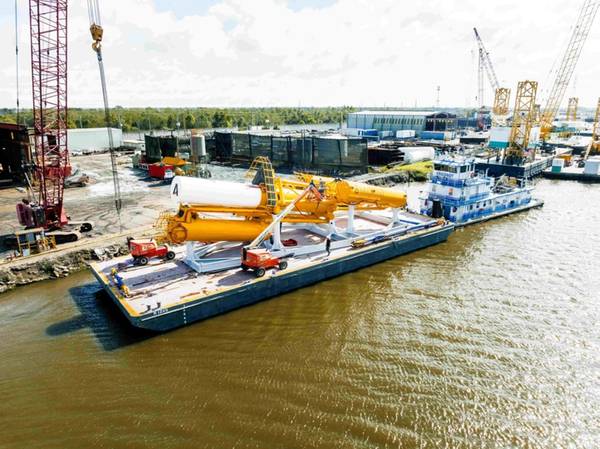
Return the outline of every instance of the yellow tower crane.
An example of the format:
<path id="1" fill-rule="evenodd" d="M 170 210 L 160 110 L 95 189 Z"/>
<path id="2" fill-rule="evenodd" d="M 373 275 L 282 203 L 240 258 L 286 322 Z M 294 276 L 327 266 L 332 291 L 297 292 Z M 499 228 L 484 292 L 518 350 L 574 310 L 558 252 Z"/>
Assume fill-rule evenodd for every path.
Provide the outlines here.
<path id="1" fill-rule="evenodd" d="M 511 90 L 510 88 L 497 87 L 495 94 L 494 105 L 492 110 L 494 117 L 495 122 L 498 124 L 506 122 L 501 119 L 507 117 L 509 112 L 509 106 Z"/>
<path id="2" fill-rule="evenodd" d="M 576 97 L 571 97 L 568 101 L 568 105 L 566 115 L 566 120 L 569 121 L 576 121 L 577 119 L 578 102 L 578 98 Z"/>
<path id="3" fill-rule="evenodd" d="M 600 153 L 600 97 L 598 100 L 592 131 L 592 139 L 588 147 L 584 156 L 585 161 L 590 155 L 594 155 Z"/>
<path id="4" fill-rule="evenodd" d="M 525 160 L 528 149 L 531 131 L 535 118 L 535 102 L 538 85 L 537 81 L 527 81 L 519 81 L 516 97 L 511 131 L 508 146 L 505 153 L 505 163 L 512 165 L 516 165 L 520 164 Z"/>
<path id="5" fill-rule="evenodd" d="M 562 102 L 572 76 L 600 4 L 600 0 L 585 0 L 582 7 L 568 44 L 551 91 L 541 116 L 541 132 L 540 136 L 543 141 L 547 140 L 552 130 L 552 124 L 556 116 Z"/>

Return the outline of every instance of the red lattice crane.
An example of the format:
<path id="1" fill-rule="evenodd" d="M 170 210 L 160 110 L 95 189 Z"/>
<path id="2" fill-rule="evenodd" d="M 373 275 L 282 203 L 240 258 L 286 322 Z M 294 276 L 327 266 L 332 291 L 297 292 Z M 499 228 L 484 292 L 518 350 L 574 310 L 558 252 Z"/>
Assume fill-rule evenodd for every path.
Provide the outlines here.
<path id="1" fill-rule="evenodd" d="M 57 243 L 72 241 L 79 239 L 79 231 L 85 232 L 92 229 L 93 224 L 89 222 L 69 222 L 64 207 L 64 194 L 65 180 L 71 173 L 67 137 L 67 67 L 68 63 L 67 50 L 67 0 L 29 0 L 31 52 L 33 113 L 34 125 L 34 151 L 31 172 L 33 178 L 29 184 L 30 192 L 29 199 L 17 204 L 17 215 L 20 223 L 27 228 L 44 228 L 54 236 Z"/>
<path id="2" fill-rule="evenodd" d="M 63 204 L 65 179 L 71 172 L 67 140 L 67 0 L 29 0 L 30 14 L 32 84 L 35 145 L 34 172 L 34 194 L 37 204 L 33 208 L 35 225 L 51 229 L 63 227 L 68 222 Z"/>

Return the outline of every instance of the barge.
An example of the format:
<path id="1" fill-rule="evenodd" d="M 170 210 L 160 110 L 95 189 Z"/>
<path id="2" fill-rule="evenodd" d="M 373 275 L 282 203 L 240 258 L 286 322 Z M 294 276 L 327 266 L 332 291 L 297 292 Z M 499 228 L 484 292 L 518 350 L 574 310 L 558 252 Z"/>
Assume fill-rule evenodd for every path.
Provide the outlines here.
<path id="1" fill-rule="evenodd" d="M 302 248 L 313 247 L 306 255 L 288 257 L 286 270 L 269 270 L 265 276 L 258 278 L 239 267 L 242 244 L 224 243 L 215 250 L 201 258 L 209 265 L 230 261 L 237 266 L 221 271 L 200 273 L 186 262 L 186 248 L 175 248 L 177 254 L 174 260 L 156 261 L 144 266 L 134 265 L 131 255 L 91 264 L 91 271 L 113 301 L 133 326 L 154 331 L 167 331 L 304 287 L 446 241 L 454 227 L 452 223 L 428 218 L 402 211 L 395 226 L 390 227 L 391 214 L 360 213 L 354 220 L 354 232 L 352 237 L 339 237 L 332 241 L 327 252 L 327 239 L 315 230 L 285 225 L 280 234 L 285 241 L 294 240 Z M 348 217 L 340 215 L 335 218 L 335 226 L 346 226 Z"/>
<path id="2" fill-rule="evenodd" d="M 158 242 L 129 240 L 131 255 L 91 264 L 92 273 L 133 326 L 156 331 L 166 331 L 226 312 L 445 241 L 455 227 L 452 223 L 407 211 L 405 192 L 344 180 L 297 173 L 297 179 L 276 177 L 268 158 L 256 158 L 249 171 L 246 184 L 177 176 L 171 186 L 171 197 L 178 205 L 177 213 L 165 213 L 157 224 Z"/>

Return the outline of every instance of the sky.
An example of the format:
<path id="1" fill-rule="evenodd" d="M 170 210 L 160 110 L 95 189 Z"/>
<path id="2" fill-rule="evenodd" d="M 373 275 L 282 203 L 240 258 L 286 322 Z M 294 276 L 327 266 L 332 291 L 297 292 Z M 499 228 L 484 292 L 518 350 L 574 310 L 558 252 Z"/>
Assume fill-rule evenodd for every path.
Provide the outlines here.
<path id="1" fill-rule="evenodd" d="M 279 106 L 433 107 L 437 101 L 437 86 L 440 86 L 440 106 L 475 106 L 477 90 L 477 56 L 472 27 L 477 27 L 489 51 L 501 84 L 515 90 L 518 80 L 532 79 L 541 83 L 538 98 L 543 101 L 554 79 L 554 73 L 583 1 L 546 0 L 542 1 L 504 0 L 430 0 L 423 2 L 400 0 L 99 0 L 104 30 L 104 56 L 110 103 L 126 107 Z M 69 0 L 69 103 L 71 107 L 101 107 L 102 100 L 97 62 L 91 46 L 86 0 Z M 16 100 L 14 0 L 1 0 L 0 12 L 0 107 L 14 107 Z M 581 106 L 594 107 L 600 93 L 600 25 L 598 17 L 583 52 L 567 96 L 579 96 Z M 21 104 L 27 108 L 31 103 L 30 57 L 27 0 L 18 0 Z M 486 78 L 485 103 L 489 105 L 494 97 Z"/>

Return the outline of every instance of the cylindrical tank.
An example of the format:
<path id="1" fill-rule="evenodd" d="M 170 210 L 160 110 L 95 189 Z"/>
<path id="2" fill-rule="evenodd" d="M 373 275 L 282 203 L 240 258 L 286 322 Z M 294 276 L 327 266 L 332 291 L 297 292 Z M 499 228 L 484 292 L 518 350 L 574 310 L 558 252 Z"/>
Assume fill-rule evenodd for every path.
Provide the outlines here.
<path id="1" fill-rule="evenodd" d="M 262 204 L 262 190 L 257 186 L 246 184 L 232 182 L 211 180 L 181 176 L 176 176 L 173 180 L 171 186 L 171 199 L 180 204 L 185 204 L 207 206 L 242 208 L 256 208 Z"/>
<path id="2" fill-rule="evenodd" d="M 199 162 L 202 157 L 203 159 L 206 155 L 206 143 L 204 135 L 193 135 L 191 138 L 191 154 L 194 161 Z"/>
<path id="3" fill-rule="evenodd" d="M 168 231 L 169 240 L 173 243 L 178 244 L 190 241 L 199 241 L 207 243 L 222 241 L 253 241 L 268 225 L 271 221 L 249 220 L 217 219 L 200 219 L 190 223 L 180 222 L 173 225 Z"/>
<path id="4" fill-rule="evenodd" d="M 335 195 L 338 201 L 348 204 L 371 203 L 387 207 L 402 208 L 406 206 L 406 193 L 388 188 L 378 187 L 363 183 L 344 181 L 339 181 L 334 184 L 335 188 Z"/>

